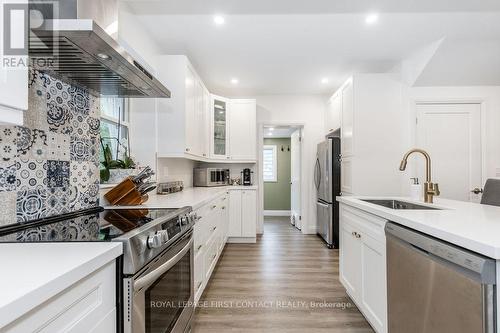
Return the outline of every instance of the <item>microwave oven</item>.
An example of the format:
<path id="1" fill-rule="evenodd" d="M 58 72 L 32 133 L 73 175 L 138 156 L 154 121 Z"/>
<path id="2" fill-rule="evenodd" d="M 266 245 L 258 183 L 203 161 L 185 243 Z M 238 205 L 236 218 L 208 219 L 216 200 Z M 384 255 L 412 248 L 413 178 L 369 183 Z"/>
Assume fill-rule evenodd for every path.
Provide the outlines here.
<path id="1" fill-rule="evenodd" d="M 195 168 L 194 170 L 193 185 L 196 187 L 205 187 L 222 186 L 226 186 L 230 184 L 230 169 L 212 168 Z"/>

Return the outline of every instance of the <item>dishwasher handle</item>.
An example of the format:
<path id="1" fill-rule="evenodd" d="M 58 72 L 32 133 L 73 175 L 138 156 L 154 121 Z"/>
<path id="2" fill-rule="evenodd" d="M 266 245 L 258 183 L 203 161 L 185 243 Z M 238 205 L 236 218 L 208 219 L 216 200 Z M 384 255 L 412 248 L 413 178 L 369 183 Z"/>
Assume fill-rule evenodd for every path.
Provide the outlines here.
<path id="1" fill-rule="evenodd" d="M 423 255 L 432 257 L 450 266 L 458 266 L 459 269 L 468 271 L 474 273 L 482 283 L 489 284 L 496 284 L 496 260 L 477 254 L 457 246 L 405 227 L 392 222 L 387 222 L 385 229 L 387 240 L 394 238 L 399 241 L 406 244 Z"/>

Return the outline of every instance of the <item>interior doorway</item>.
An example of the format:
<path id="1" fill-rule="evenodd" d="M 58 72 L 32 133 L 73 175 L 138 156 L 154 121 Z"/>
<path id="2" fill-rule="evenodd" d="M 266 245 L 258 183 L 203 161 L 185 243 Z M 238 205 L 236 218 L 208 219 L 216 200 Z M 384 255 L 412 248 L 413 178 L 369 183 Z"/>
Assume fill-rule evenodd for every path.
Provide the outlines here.
<path id="1" fill-rule="evenodd" d="M 483 184 L 483 163 L 481 105 L 480 103 L 417 103 L 416 109 L 417 121 L 416 141 L 418 146 L 428 151 L 432 157 L 433 181 L 439 183 L 441 191 L 441 197 L 454 200 L 480 202 L 481 194 L 474 189 L 481 189 Z M 424 178 L 422 161 L 417 161 L 417 173 L 420 179 Z"/>
<path id="2" fill-rule="evenodd" d="M 263 188 L 263 222 L 270 219 L 274 221 L 279 220 L 290 224 L 301 231 L 302 227 L 302 213 L 301 186 L 302 174 L 301 161 L 302 151 L 301 147 L 302 143 L 302 127 L 293 125 L 264 125 L 262 128 L 262 151 L 261 162 L 262 171 L 260 175 Z"/>

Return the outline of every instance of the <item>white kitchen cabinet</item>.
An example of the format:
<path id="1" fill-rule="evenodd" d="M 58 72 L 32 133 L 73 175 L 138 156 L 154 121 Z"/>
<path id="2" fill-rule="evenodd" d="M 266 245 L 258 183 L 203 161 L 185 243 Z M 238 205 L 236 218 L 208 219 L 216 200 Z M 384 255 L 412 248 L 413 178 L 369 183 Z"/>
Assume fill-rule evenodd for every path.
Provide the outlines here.
<path id="1" fill-rule="evenodd" d="M 327 104 L 326 125 L 325 129 L 326 135 L 340 128 L 341 124 L 341 118 L 340 120 L 341 115 L 342 105 L 342 93 L 335 93 L 329 100 Z"/>
<path id="2" fill-rule="evenodd" d="M 256 209 L 257 205 L 257 195 L 255 190 L 241 190 L 242 203 L 242 207 L 241 212 L 242 216 L 241 219 L 242 229 L 241 233 L 242 237 L 251 238 L 256 238 L 256 227 L 257 213 Z"/>
<path id="3" fill-rule="evenodd" d="M 255 243 L 256 241 L 257 202 L 257 194 L 255 189 L 243 190 L 236 189 L 234 190 L 230 190 L 229 203 L 230 210 L 229 217 L 229 231 L 228 235 L 229 237 L 228 242 L 233 243 Z"/>
<path id="4" fill-rule="evenodd" d="M 230 137 L 229 141 L 230 147 L 230 156 L 232 160 L 249 161 L 255 161 L 257 158 L 256 122 L 256 99 L 232 99 L 230 102 Z"/>
<path id="5" fill-rule="evenodd" d="M 387 333 L 387 292 L 385 238 L 384 229 L 387 221 L 357 209 L 340 204 L 340 280 L 349 295 L 377 333 Z"/>
<path id="6" fill-rule="evenodd" d="M 76 332 L 109 333 L 116 332 L 116 271 L 114 261 L 91 274 L 42 304 L 14 322 L 1 329 L 2 332 L 9 333 L 42 332 Z"/>
<path id="7" fill-rule="evenodd" d="M 403 101 L 403 87 L 398 77 L 391 74 L 356 74 L 342 85 L 330 100 L 330 104 L 335 104 L 339 110 L 341 125 L 341 140 L 342 176 L 341 190 L 344 195 L 371 195 L 384 196 L 401 195 L 402 189 L 403 174 L 398 170 L 400 159 L 408 148 L 406 143 L 408 138 L 407 127 L 409 121 Z M 327 114 L 326 118 L 332 117 Z"/>
<path id="8" fill-rule="evenodd" d="M 211 129 L 211 153 L 210 158 L 218 160 L 226 160 L 230 159 L 229 148 L 229 142 L 230 120 L 229 116 L 230 108 L 230 101 L 227 99 L 216 95 L 212 95 L 212 106 Z"/>
<path id="9" fill-rule="evenodd" d="M 195 211 L 199 218 L 194 227 L 194 270 L 195 302 L 199 301 L 224 248 L 227 240 L 227 233 L 229 221 L 228 207 L 229 199 L 229 192 L 227 192 Z"/>
<path id="10" fill-rule="evenodd" d="M 208 121 L 206 114 L 208 113 L 207 90 L 198 74 L 185 56 L 159 56 L 158 77 L 171 91 L 172 97 L 168 99 L 157 99 L 156 141 L 158 157 L 182 157 L 203 159 L 208 153 L 206 146 Z M 131 135 L 154 135 L 150 133 L 131 133 Z"/>
<path id="11" fill-rule="evenodd" d="M 28 57 L 10 56 L 4 56 L 3 61 L 11 64 L 8 66 L 0 66 L 0 124 L 6 124 L 23 125 L 23 112 L 28 109 L 28 68 L 22 64 L 28 64 Z M 23 44 L 24 36 L 24 31 L 22 23 L 19 29 L 12 28 L 10 32 L 11 33 L 12 43 Z M 13 1 L 1 2 L 0 11 L 0 17 L 4 18 L 4 3 L 15 4 L 27 4 L 28 0 L 15 0 Z M 0 24 L 0 36 L 4 36 L 4 23 Z"/>

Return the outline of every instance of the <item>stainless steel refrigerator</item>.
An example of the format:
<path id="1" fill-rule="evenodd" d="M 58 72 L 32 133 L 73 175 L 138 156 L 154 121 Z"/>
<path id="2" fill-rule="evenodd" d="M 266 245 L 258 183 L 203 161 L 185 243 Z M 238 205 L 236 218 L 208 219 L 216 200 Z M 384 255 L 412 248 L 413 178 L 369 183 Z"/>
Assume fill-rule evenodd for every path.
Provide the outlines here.
<path id="1" fill-rule="evenodd" d="M 340 195 L 340 174 L 341 170 L 340 163 L 341 159 L 340 150 L 340 138 L 336 137 L 332 137 L 317 145 L 317 157 L 315 167 L 314 179 L 317 192 L 317 233 L 326 241 L 328 248 L 338 248 L 339 244 L 339 205 L 335 198 Z"/>

